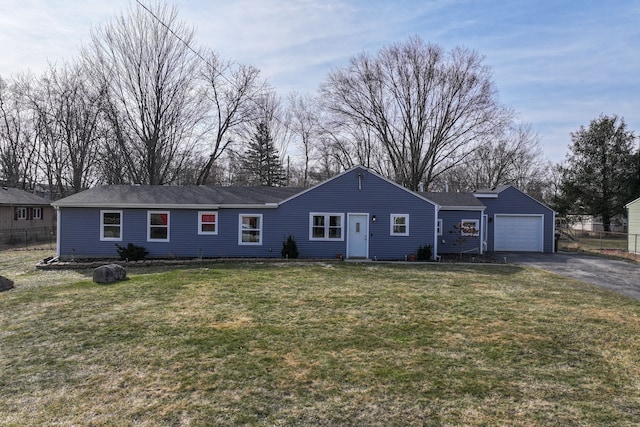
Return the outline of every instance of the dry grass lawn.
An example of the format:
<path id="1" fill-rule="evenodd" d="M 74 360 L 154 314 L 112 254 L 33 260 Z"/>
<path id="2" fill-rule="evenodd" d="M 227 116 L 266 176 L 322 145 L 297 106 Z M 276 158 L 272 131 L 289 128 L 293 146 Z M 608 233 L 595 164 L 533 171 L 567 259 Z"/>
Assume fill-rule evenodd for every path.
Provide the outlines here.
<path id="1" fill-rule="evenodd" d="M 375 263 L 212 264 L 170 269 L 129 269 L 130 280 L 107 286 L 92 284 L 88 271 L 44 272 L 32 268 L 36 260 L 51 255 L 46 251 L 0 252 L 0 273 L 16 281 L 16 289 L 0 294 L 0 425 L 136 425 L 140 426 L 221 425 L 500 425 L 523 426 L 572 425 L 638 425 L 640 419 L 640 302 L 538 270 L 506 265 L 471 266 L 427 264 L 395 265 Z"/>

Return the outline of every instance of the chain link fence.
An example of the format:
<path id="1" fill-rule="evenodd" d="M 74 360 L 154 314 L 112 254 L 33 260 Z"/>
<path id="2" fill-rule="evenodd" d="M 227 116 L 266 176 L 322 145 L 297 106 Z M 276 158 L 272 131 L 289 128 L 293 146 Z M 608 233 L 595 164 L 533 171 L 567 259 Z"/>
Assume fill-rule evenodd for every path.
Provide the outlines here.
<path id="1" fill-rule="evenodd" d="M 595 231 L 577 230 L 569 228 L 557 228 L 557 248 L 561 251 L 575 251 L 599 253 L 615 255 L 633 259 L 640 259 L 640 235 L 635 235 L 624 232 L 615 232 Z"/>
<path id="2" fill-rule="evenodd" d="M 28 247 L 48 244 L 54 246 L 56 242 L 56 227 L 39 227 L 37 228 L 13 229 L 0 229 L 0 246 L 7 248 Z"/>

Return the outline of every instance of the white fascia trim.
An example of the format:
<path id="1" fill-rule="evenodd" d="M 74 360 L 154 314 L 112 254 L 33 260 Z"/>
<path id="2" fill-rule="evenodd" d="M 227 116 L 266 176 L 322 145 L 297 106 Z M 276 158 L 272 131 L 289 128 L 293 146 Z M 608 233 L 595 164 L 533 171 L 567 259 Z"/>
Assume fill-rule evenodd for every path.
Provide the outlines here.
<path id="1" fill-rule="evenodd" d="M 278 208 L 278 204 L 268 203 L 266 204 L 227 204 L 219 205 L 219 209 L 274 209 Z"/>
<path id="2" fill-rule="evenodd" d="M 498 198 L 498 194 L 494 193 L 474 193 L 474 196 L 478 198 Z"/>
<path id="3" fill-rule="evenodd" d="M 629 209 L 631 205 L 635 204 L 636 202 L 640 201 L 640 198 L 638 198 L 630 202 L 625 205 L 625 208 Z"/>
<path id="4" fill-rule="evenodd" d="M 484 212 L 486 209 L 486 207 L 480 207 L 458 206 L 444 206 L 439 209 L 439 210 L 444 211 L 471 211 Z"/>
<path id="5" fill-rule="evenodd" d="M 53 207 L 72 208 L 89 208 L 112 209 L 138 209 L 161 210 L 173 209 L 206 210 L 231 209 L 275 209 L 279 206 L 276 204 L 224 204 L 223 205 L 217 204 L 208 205 L 196 204 L 110 204 L 102 202 L 100 203 L 94 203 L 67 205 L 56 205 Z"/>

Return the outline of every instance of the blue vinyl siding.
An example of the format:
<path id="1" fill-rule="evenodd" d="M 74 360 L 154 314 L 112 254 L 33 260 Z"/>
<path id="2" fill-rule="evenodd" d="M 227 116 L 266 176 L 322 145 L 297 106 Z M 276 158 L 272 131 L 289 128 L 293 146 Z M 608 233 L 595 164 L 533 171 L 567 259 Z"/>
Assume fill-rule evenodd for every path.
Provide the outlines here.
<path id="1" fill-rule="evenodd" d="M 369 214 L 369 259 L 403 259 L 408 255 L 416 252 L 420 245 L 435 245 L 435 206 L 412 192 L 407 191 L 361 168 L 357 168 L 315 187 L 275 208 L 245 209 L 218 209 L 217 225 L 218 235 L 198 235 L 198 212 L 204 209 L 122 209 L 122 242 L 100 241 L 100 208 L 60 208 L 60 257 L 117 257 L 115 242 L 123 246 L 131 243 L 145 247 L 151 257 L 279 257 L 283 242 L 290 234 L 295 238 L 301 258 L 333 258 L 338 254 L 347 255 L 347 223 L 348 213 L 358 213 Z M 309 240 L 310 212 L 344 214 L 343 240 L 327 241 Z M 262 214 L 262 245 L 238 245 L 239 214 Z M 169 211 L 169 242 L 147 242 L 147 211 Z M 409 236 L 390 236 L 390 217 L 391 213 L 409 215 L 410 231 Z"/>
<path id="2" fill-rule="evenodd" d="M 434 245 L 435 227 L 435 205 L 373 174 L 358 168 L 325 183 L 281 205 L 279 212 L 289 220 L 278 221 L 282 228 L 281 235 L 292 234 L 296 239 L 301 257 L 313 257 L 324 258 L 333 257 L 337 254 L 346 254 L 347 248 L 346 227 L 347 213 L 360 213 L 369 215 L 369 259 L 404 259 L 408 254 L 416 253 L 420 245 Z M 344 241 L 309 241 L 309 212 L 341 213 L 345 215 Z M 409 214 L 410 232 L 409 236 L 390 236 L 390 219 L 392 214 Z"/>
<path id="3" fill-rule="evenodd" d="M 462 236 L 459 227 L 462 220 L 477 220 L 480 228 L 482 227 L 481 217 L 482 213 L 479 211 L 453 211 L 441 210 L 438 214 L 443 223 L 442 235 L 438 237 L 438 253 L 442 254 L 449 253 L 464 253 L 481 253 L 481 229 L 478 236 Z"/>
<path id="4" fill-rule="evenodd" d="M 486 206 L 486 213 L 489 219 L 488 230 L 488 250 L 494 252 L 494 237 L 495 215 L 500 214 L 527 215 L 533 215 L 540 214 L 544 215 L 543 224 L 543 251 L 549 253 L 554 251 L 554 211 L 514 187 L 508 187 L 499 193 L 497 198 L 489 198 L 483 197 L 478 199 Z"/>

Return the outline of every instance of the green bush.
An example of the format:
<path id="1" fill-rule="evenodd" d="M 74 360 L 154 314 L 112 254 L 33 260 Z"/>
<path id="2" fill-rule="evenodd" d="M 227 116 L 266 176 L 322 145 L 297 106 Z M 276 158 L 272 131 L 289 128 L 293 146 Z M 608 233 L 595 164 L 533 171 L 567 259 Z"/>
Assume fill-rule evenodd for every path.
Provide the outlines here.
<path id="1" fill-rule="evenodd" d="M 143 247 L 128 243 L 126 247 L 121 246 L 116 243 L 117 251 L 121 260 L 133 261 L 137 261 L 142 260 L 148 255 L 148 251 Z"/>
<path id="2" fill-rule="evenodd" d="M 419 246 L 417 253 L 417 260 L 420 261 L 429 261 L 432 259 L 433 253 L 433 247 L 430 245 Z"/>
<path id="3" fill-rule="evenodd" d="M 281 252 L 283 258 L 293 259 L 298 258 L 299 254 L 294 236 L 289 235 L 287 239 L 283 242 L 283 246 Z"/>

